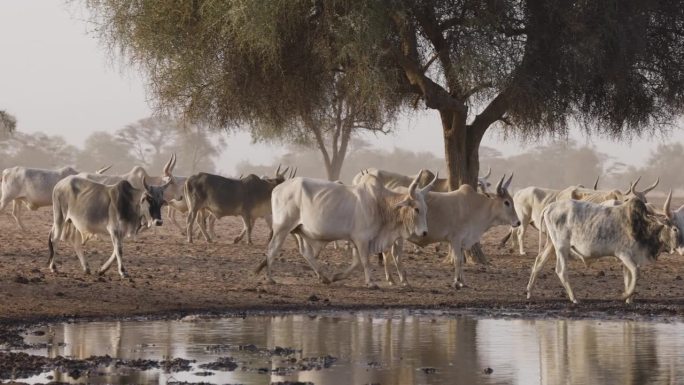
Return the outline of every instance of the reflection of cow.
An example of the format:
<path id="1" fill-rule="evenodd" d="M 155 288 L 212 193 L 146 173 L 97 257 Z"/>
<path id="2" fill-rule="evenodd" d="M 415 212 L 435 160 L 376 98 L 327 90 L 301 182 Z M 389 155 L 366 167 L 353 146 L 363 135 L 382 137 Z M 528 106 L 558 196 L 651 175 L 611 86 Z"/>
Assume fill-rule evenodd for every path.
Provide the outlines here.
<path id="1" fill-rule="evenodd" d="M 48 242 L 49 250 L 49 269 L 55 272 L 53 241 L 66 240 L 72 244 L 85 272 L 89 274 L 89 268 L 85 259 L 82 247 L 86 239 L 93 235 L 110 235 L 113 246 L 113 251 L 111 256 L 100 269 L 99 274 L 105 273 L 116 257 L 119 273 L 122 277 L 126 276 L 122 263 L 123 237 L 134 235 L 140 229 L 142 217 L 149 216 L 156 225 L 161 225 L 161 207 L 164 202 L 163 195 L 169 183 L 162 186 L 147 186 L 144 176 L 141 180 L 144 190 L 135 189 L 128 181 L 121 181 L 111 186 L 101 184 L 75 176 L 70 176 L 57 183 L 53 192 L 53 211 L 54 219 Z"/>
<path id="2" fill-rule="evenodd" d="M 607 256 L 615 256 L 622 262 L 625 288 L 624 299 L 631 304 L 640 266 L 653 260 L 663 251 L 674 250 L 681 247 L 679 230 L 672 220 L 674 214 L 670 211 L 671 191 L 664 205 L 665 218 L 660 218 L 652 214 L 643 202 L 637 198 L 633 198 L 621 205 L 610 207 L 587 202 L 573 200 L 556 202 L 546 207 L 541 215 L 540 238 L 542 231 L 546 230 L 547 240 L 545 248 L 536 258 L 527 289 L 528 299 L 536 277 L 554 250 L 557 258 L 556 272 L 571 301 L 578 303 L 568 281 L 567 263 L 571 253 L 584 261 Z"/>
<path id="3" fill-rule="evenodd" d="M 233 179 L 206 173 L 200 173 L 187 178 L 184 196 L 188 209 L 187 226 L 186 230 L 188 242 L 192 243 L 192 231 L 194 223 L 201 211 L 209 212 L 218 219 L 225 216 L 241 216 L 245 225 L 239 236 L 234 239 L 235 244 L 239 242 L 246 233 L 248 244 L 252 244 L 251 232 L 255 219 L 262 217 L 266 219 L 267 223 L 271 228 L 271 193 L 275 187 L 284 181 L 287 168 L 281 173 L 279 167 L 274 178 L 260 178 L 253 174 L 241 179 Z M 200 220 L 198 224 L 204 237 L 210 242 L 211 238 L 206 229 L 205 221 Z"/>
<path id="4" fill-rule="evenodd" d="M 426 213 L 427 209 L 424 198 L 432 185 L 431 183 L 421 190 L 417 187 L 419 176 L 410 184 L 407 193 L 398 193 L 384 187 L 378 178 L 370 174 L 364 176 L 356 186 L 346 186 L 333 182 L 307 178 L 290 179 L 274 189 L 272 197 L 273 227 L 274 233 L 267 252 L 267 259 L 258 266 L 257 273 L 267 266 L 267 278 L 272 282 L 271 267 L 273 262 L 288 234 L 293 233 L 299 237 L 300 252 L 320 279 L 327 283 L 328 278 L 321 275 L 316 258 L 325 245 L 336 240 L 350 240 L 356 249 L 351 267 L 344 272 L 334 275 L 333 281 L 345 278 L 361 264 L 364 270 L 366 286 L 374 287 L 368 268 L 368 253 L 378 253 L 389 247 L 399 238 L 407 238 L 413 235 L 423 236 L 427 235 Z"/>

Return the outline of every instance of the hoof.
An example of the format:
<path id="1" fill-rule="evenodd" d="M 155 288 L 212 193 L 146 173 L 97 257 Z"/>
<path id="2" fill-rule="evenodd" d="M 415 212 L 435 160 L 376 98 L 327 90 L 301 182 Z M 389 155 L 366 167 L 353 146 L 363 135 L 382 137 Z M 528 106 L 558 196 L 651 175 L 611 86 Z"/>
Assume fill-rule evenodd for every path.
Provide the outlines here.
<path id="1" fill-rule="evenodd" d="M 90 269 L 88 268 L 87 267 L 84 271 L 84 274 L 89 275 L 91 275 L 92 274 Z"/>
<path id="2" fill-rule="evenodd" d="M 343 279 L 343 277 L 342 273 L 336 273 L 330 278 L 331 282 L 336 282 Z"/>
<path id="3" fill-rule="evenodd" d="M 129 276 L 127 272 L 126 271 L 123 271 L 119 272 L 119 273 L 122 279 L 130 278 L 129 277 Z"/>
<path id="4" fill-rule="evenodd" d="M 367 288 L 373 290 L 378 290 L 379 288 L 379 287 L 376 283 L 372 282 L 366 284 Z"/>
<path id="5" fill-rule="evenodd" d="M 451 285 L 454 289 L 458 289 L 457 290 L 462 288 L 466 286 L 461 282 L 455 282 Z"/>
<path id="6" fill-rule="evenodd" d="M 528 291 L 526 294 L 526 297 L 529 301 L 531 298 L 531 293 Z"/>
<path id="7" fill-rule="evenodd" d="M 322 274 L 319 278 L 320 283 L 327 285 L 330 285 L 332 282 L 329 278 L 323 275 Z"/>
<path id="8" fill-rule="evenodd" d="M 233 240 L 233 244 L 236 244 L 240 242 L 242 238 L 241 237 L 237 237 Z"/>
<path id="9" fill-rule="evenodd" d="M 100 276 L 104 275 L 106 271 L 107 270 L 99 270 L 97 274 Z"/>

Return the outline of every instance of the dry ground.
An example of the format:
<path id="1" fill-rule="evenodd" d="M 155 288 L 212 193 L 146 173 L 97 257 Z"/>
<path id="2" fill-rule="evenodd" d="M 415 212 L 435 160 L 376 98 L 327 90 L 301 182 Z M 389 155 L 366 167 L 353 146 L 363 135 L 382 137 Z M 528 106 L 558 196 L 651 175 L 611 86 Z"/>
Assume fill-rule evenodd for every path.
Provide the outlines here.
<path id="1" fill-rule="evenodd" d="M 126 240 L 123 260 L 131 279 L 121 279 L 113 268 L 102 277 L 84 274 L 72 249 L 64 243 L 57 244 L 59 274 L 51 274 L 47 268 L 47 240 L 51 219 L 50 209 L 45 208 L 25 215 L 28 231 L 22 235 L 7 212 L 0 215 L 0 322 L 53 320 L 68 317 L 121 317 L 137 315 L 157 315 L 199 312 L 237 312 L 253 310 L 295 310 L 396 307 L 417 308 L 466 308 L 522 314 L 551 313 L 562 316 L 684 316 L 684 265 L 678 255 L 665 255 L 655 264 L 643 268 L 637 288 L 636 305 L 626 305 L 619 299 L 623 284 L 621 266 L 614 259 L 606 259 L 587 267 L 574 260 L 570 265 L 570 281 L 581 304 L 571 306 L 553 270 L 555 263 L 550 260 L 538 281 L 534 298 L 530 302 L 525 298 L 524 291 L 537 248 L 537 232 L 528 232 L 528 254 L 521 256 L 496 246 L 507 229 L 499 226 L 484 236 L 484 249 L 492 264 L 485 266 L 471 265 L 465 266 L 465 277 L 468 287 L 458 290 L 450 288 L 453 272 L 430 247 L 419 253 L 410 252 L 404 260 L 412 288 L 389 287 L 384 281 L 384 273 L 373 257 L 372 274 L 380 284 L 379 290 L 366 289 L 360 269 L 351 279 L 326 286 L 317 281 L 290 239 L 275 266 L 274 276 L 278 284 L 266 284 L 262 276 L 256 277 L 252 271 L 262 258 L 266 247 L 266 229 L 263 221 L 257 223 L 254 245 L 232 244 L 233 237 L 239 233 L 242 222 L 235 218 L 223 218 L 216 227 L 221 238 L 209 245 L 201 239 L 190 245 L 168 222 L 154 233 L 149 231 L 136 241 Z M 111 243 L 95 240 L 85 247 L 91 267 L 94 271 L 111 254 Z M 329 274 L 347 267 L 351 260 L 345 252 L 329 249 L 320 257 L 325 270 Z"/>

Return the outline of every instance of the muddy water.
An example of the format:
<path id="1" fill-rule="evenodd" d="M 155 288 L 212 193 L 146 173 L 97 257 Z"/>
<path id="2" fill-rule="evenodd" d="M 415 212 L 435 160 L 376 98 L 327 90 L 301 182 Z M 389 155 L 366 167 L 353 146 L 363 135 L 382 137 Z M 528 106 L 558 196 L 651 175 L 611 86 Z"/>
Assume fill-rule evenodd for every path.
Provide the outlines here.
<path id="1" fill-rule="evenodd" d="M 280 381 L 298 381 L 322 384 L 535 384 L 595 383 L 608 384 L 684 383 L 684 324 L 625 321 L 486 319 L 461 316 L 393 311 L 366 313 L 333 313 L 312 315 L 257 316 L 200 320 L 99 322 L 58 324 L 40 329 L 45 335 L 28 335 L 25 340 L 30 343 L 48 343 L 47 348 L 35 349 L 27 353 L 54 357 L 59 355 L 82 359 L 94 355 L 128 359 L 143 358 L 158 360 L 177 357 L 194 360 L 189 370 L 172 372 L 156 369 L 141 371 L 110 366 L 97 368 L 77 380 L 55 370 L 22 380 L 31 383 L 54 381 L 81 383 L 139 383 L 162 384 L 175 381 L 202 382 L 221 384 L 267 384 Z M 237 366 L 233 371 L 203 369 L 199 366 L 222 357 L 232 357 Z"/>

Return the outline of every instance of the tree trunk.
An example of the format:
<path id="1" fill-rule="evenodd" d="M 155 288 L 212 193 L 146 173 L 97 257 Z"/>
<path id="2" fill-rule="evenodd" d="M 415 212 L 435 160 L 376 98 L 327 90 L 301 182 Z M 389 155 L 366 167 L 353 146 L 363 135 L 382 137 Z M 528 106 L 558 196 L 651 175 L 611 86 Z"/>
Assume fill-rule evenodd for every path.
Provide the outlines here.
<path id="1" fill-rule="evenodd" d="M 440 111 L 443 129 L 445 148 L 445 154 L 450 190 L 455 190 L 462 184 L 468 184 L 477 190 L 477 180 L 479 172 L 479 147 L 482 136 L 474 132 L 465 122 L 465 117 L 461 117 L 448 111 L 444 112 Z M 469 250 L 465 251 L 466 260 L 470 263 L 488 264 L 487 259 L 483 252 L 479 243 L 477 243 Z"/>

